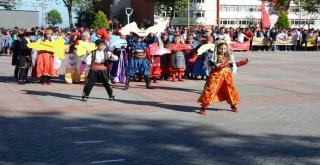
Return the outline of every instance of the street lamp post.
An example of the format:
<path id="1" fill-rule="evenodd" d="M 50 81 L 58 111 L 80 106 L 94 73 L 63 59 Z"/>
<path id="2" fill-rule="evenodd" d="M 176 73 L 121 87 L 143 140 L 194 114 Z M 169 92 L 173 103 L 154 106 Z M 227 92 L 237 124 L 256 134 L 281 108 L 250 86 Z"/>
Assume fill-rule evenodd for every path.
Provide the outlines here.
<path id="1" fill-rule="evenodd" d="M 187 23 L 188 29 L 190 29 L 190 0 L 188 0 L 188 4 L 187 11 L 188 15 L 187 13 L 187 18 L 188 22 Z"/>
<path id="2" fill-rule="evenodd" d="M 127 16 L 128 24 L 130 23 L 130 16 L 131 16 L 133 12 L 133 8 L 128 7 L 124 9 L 126 10 L 125 11 Z"/>

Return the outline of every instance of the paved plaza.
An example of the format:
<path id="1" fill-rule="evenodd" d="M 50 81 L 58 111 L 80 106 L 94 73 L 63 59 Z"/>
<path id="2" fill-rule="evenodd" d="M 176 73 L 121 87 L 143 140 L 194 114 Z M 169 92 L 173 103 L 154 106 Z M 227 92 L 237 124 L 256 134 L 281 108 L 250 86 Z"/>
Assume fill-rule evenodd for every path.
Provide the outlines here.
<path id="1" fill-rule="evenodd" d="M 200 104 L 196 102 L 204 86 L 205 80 L 187 80 L 183 82 L 158 81 L 154 86 L 154 90 L 145 89 L 145 82 L 132 82 L 128 91 L 123 90 L 124 84 L 118 84 L 114 86 L 116 101 L 109 101 L 106 92 L 101 84 L 97 84 L 93 89 L 88 102 L 80 102 L 83 86 L 79 84 L 71 85 L 65 84 L 63 77 L 63 69 L 59 70 L 61 75 L 59 79 L 55 79 L 52 86 L 42 85 L 36 82 L 25 85 L 18 85 L 13 82 L 13 69 L 10 56 L 0 56 L 0 165 L 102 165 L 106 164 L 119 165 L 209 165 L 213 164 L 222 165 L 270 165 L 274 164 L 289 165 L 303 165 L 307 164 L 320 165 L 320 52 L 236 52 L 235 55 L 238 60 L 249 56 L 251 63 L 238 69 L 238 73 L 234 77 L 235 84 L 239 93 L 240 103 L 238 107 L 239 113 L 232 113 L 229 106 L 226 102 L 210 105 L 206 117 L 198 114 Z"/>

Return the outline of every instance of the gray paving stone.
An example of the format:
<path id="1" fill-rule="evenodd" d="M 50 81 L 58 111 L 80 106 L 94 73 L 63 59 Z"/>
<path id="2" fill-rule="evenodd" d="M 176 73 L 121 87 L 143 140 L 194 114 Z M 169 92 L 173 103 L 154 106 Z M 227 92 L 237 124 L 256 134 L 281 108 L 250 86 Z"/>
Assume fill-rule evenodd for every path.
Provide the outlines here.
<path id="1" fill-rule="evenodd" d="M 249 65 L 239 68 L 234 80 L 240 98 L 239 113 L 232 113 L 225 102 L 210 105 L 206 116 L 202 116 L 195 112 L 200 106 L 196 101 L 202 91 L 205 81 L 199 81 L 187 80 L 183 83 L 174 83 L 167 81 L 159 81 L 155 86 L 154 90 L 146 90 L 143 82 L 131 82 L 129 91 L 122 91 L 123 84 L 114 85 L 114 89 L 117 97 L 117 101 L 106 101 L 106 91 L 99 84 L 94 88 L 90 99 L 85 103 L 79 101 L 83 85 L 64 85 L 63 76 L 54 80 L 53 86 L 43 86 L 37 83 L 28 84 L 23 86 L 10 82 L 13 71 L 9 57 L 0 57 L 0 164 L 11 165 L 50 165 L 54 164 L 65 165 L 77 165 L 88 164 L 96 160 L 103 160 L 126 159 L 115 164 L 235 164 L 253 165 L 260 164 L 319 164 L 320 152 L 319 106 L 320 86 L 319 67 L 319 52 L 235 52 L 236 58 L 241 59 L 244 54 L 253 60 Z M 89 141 L 102 139 L 105 143 L 78 145 L 74 141 Z M 63 67 L 59 72 L 63 74 Z M 61 129 L 68 127 L 76 128 Z"/>

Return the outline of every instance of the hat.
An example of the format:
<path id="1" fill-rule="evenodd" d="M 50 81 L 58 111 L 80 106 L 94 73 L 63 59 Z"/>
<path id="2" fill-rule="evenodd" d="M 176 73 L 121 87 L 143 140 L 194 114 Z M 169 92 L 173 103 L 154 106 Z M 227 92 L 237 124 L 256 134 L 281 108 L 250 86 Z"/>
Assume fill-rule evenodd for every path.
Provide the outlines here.
<path id="1" fill-rule="evenodd" d="M 178 37 L 182 37 L 181 36 L 180 34 L 176 34 L 175 33 L 174 38 Z"/>
<path id="2" fill-rule="evenodd" d="M 224 43 L 226 43 L 226 41 L 221 39 L 221 40 L 216 41 L 215 45 L 218 46 Z"/>
<path id="3" fill-rule="evenodd" d="M 211 29 L 207 29 L 204 31 L 208 32 L 212 32 L 212 30 Z"/>
<path id="4" fill-rule="evenodd" d="M 162 36 L 168 36 L 168 34 L 169 33 L 166 32 L 162 33 Z"/>

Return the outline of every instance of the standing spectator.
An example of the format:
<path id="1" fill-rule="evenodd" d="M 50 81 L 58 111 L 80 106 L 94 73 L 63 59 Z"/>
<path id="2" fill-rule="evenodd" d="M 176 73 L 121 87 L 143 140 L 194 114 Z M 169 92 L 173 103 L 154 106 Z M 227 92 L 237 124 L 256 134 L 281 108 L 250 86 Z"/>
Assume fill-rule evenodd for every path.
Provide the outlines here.
<path id="1" fill-rule="evenodd" d="M 272 30 L 271 28 L 270 36 L 271 42 L 270 49 L 274 51 L 278 50 L 277 49 L 276 41 L 277 37 L 277 33 L 274 28 Z"/>
<path id="2" fill-rule="evenodd" d="M 5 44 L 5 39 L 2 33 L 0 33 L 0 55 L 2 55 L 4 51 L 3 52 Z"/>
<path id="3" fill-rule="evenodd" d="M 244 34 L 249 38 L 249 40 L 253 37 L 253 33 L 251 29 L 249 28 L 246 29 Z"/>
<path id="4" fill-rule="evenodd" d="M 249 37 L 248 37 L 244 34 L 242 29 L 240 29 L 238 36 L 236 39 L 237 42 L 239 43 L 243 43 L 245 39 L 245 38 L 250 39 Z"/>
<path id="5" fill-rule="evenodd" d="M 307 50 L 307 39 L 308 35 L 306 31 L 307 30 L 301 29 L 301 41 L 300 48 L 301 46 L 300 50 L 305 51 Z"/>

